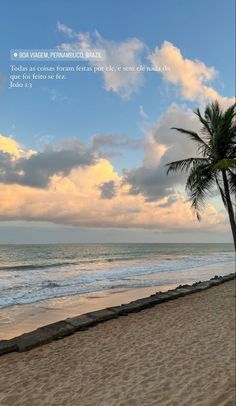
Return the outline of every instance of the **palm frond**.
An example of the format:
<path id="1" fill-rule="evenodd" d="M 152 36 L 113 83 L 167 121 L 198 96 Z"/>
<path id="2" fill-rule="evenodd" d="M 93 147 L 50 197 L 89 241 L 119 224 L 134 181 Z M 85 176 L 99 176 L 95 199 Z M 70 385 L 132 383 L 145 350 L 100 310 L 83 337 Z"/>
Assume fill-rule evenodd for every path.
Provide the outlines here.
<path id="1" fill-rule="evenodd" d="M 168 176 L 169 172 L 173 172 L 182 171 L 180 172 L 186 171 L 190 168 L 191 164 L 193 167 L 197 167 L 198 165 L 207 164 L 208 162 L 208 160 L 204 158 L 187 158 L 189 159 L 185 159 L 171 162 L 165 165 L 168 167 L 167 174 Z"/>
<path id="2" fill-rule="evenodd" d="M 195 132 L 181 128 L 172 128 L 186 135 L 197 144 L 197 151 L 201 156 L 201 158 L 189 158 L 172 162 L 166 165 L 168 168 L 167 173 L 181 171 L 190 171 L 186 185 L 186 190 L 190 200 L 193 211 L 196 213 L 198 219 L 200 220 L 200 210 L 204 207 L 205 201 L 212 189 L 215 183 L 218 186 L 223 203 L 227 209 L 229 202 L 231 205 L 231 195 L 236 204 L 236 123 L 235 119 L 236 113 L 236 104 L 234 104 L 224 111 L 216 100 L 205 108 L 204 114 L 201 114 L 200 110 L 196 108 L 195 112 L 202 126 L 202 136 Z M 227 188 L 221 178 L 222 173 L 226 171 L 229 191 L 226 194 Z"/>
<path id="3" fill-rule="evenodd" d="M 181 133 L 184 134 L 188 135 L 192 141 L 194 141 L 197 145 L 199 150 L 202 150 L 203 153 L 209 150 L 209 146 L 207 144 L 196 132 L 188 130 L 182 129 L 184 128 L 173 127 L 170 129 L 176 130 Z"/>
<path id="4" fill-rule="evenodd" d="M 223 118 L 224 116 L 224 121 L 228 123 L 229 123 L 229 125 L 233 124 L 235 125 L 234 121 L 233 121 L 236 114 L 236 109 L 235 111 L 236 105 L 236 103 L 235 103 L 229 107 L 228 108 L 224 113 Z"/>
<path id="5" fill-rule="evenodd" d="M 214 169 L 222 170 L 223 169 L 227 170 L 231 168 L 236 168 L 236 159 L 232 159 L 226 158 L 227 159 L 222 159 L 216 162 L 213 166 Z"/>
<path id="6" fill-rule="evenodd" d="M 207 115 L 204 119 L 203 116 L 201 114 L 200 110 L 198 107 L 194 112 L 194 114 L 196 114 L 200 121 L 203 125 L 202 130 L 202 132 L 207 134 L 211 136 L 212 136 L 212 129 L 210 125 L 209 120 L 207 120 Z"/>
<path id="7" fill-rule="evenodd" d="M 205 201 L 209 194 L 212 190 L 213 185 L 215 184 L 215 171 L 208 165 L 203 165 L 192 169 L 186 183 L 186 189 L 191 201 L 191 206 L 193 210 L 196 214 L 199 221 L 201 217 L 199 212 L 205 207 Z"/>
<path id="8" fill-rule="evenodd" d="M 236 123 L 235 119 L 236 111 L 236 104 L 234 104 L 228 108 L 225 112 L 223 116 L 221 132 L 222 149 L 224 158 L 225 157 L 229 157 L 234 158 L 236 157 Z"/>

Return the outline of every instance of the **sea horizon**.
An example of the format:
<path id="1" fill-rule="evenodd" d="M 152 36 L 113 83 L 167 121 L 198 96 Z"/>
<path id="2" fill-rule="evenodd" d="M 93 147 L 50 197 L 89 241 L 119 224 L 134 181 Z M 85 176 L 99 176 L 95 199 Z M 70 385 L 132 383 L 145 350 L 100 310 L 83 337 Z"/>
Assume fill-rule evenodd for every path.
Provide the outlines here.
<path id="1" fill-rule="evenodd" d="M 124 245 L 131 244 L 154 245 L 159 244 L 159 245 L 163 244 L 170 245 L 175 245 L 179 244 L 179 245 L 183 244 L 188 245 L 202 245 L 200 244 L 209 245 L 213 245 L 211 244 L 218 245 L 216 244 L 221 245 L 225 244 L 232 245 L 233 248 L 233 242 L 180 242 L 149 242 L 145 241 L 139 242 L 132 241 L 128 242 L 102 242 L 96 241 L 98 242 L 61 242 L 33 243 L 23 243 L 19 242 L 11 243 L 0 243 L 0 246 L 13 246 L 17 245 L 26 246 L 31 246 L 52 245 L 104 245 L 102 244 L 110 245 Z"/>

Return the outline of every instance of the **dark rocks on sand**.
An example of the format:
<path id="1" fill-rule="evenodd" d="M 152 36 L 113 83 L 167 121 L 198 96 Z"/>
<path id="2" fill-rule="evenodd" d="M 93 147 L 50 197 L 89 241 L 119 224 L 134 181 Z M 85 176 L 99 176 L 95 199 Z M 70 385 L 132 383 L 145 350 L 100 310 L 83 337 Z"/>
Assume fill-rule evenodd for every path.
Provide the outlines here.
<path id="1" fill-rule="evenodd" d="M 107 320 L 112 319 L 117 317 L 117 314 L 113 311 L 110 309 L 103 309 L 105 310 L 100 310 L 92 312 L 89 313 L 89 317 L 96 320 L 96 322 L 102 322 Z"/>
<path id="2" fill-rule="evenodd" d="M 91 327 L 98 323 L 97 322 L 95 319 L 90 317 L 86 314 L 84 314 L 71 318 L 66 319 L 66 322 L 73 326 L 74 327 L 76 331 L 85 330 L 90 327 Z"/>
<path id="3" fill-rule="evenodd" d="M 22 351 L 26 351 L 36 347 L 50 342 L 57 339 L 73 334 L 76 330 L 73 326 L 65 321 L 61 321 L 39 328 L 32 332 L 24 334 L 16 338 L 17 350 L 21 352 Z"/>
<path id="4" fill-rule="evenodd" d="M 15 351 L 17 350 L 17 346 L 15 338 L 10 340 L 0 340 L 0 355 L 6 354 L 6 353 L 10 352 Z"/>

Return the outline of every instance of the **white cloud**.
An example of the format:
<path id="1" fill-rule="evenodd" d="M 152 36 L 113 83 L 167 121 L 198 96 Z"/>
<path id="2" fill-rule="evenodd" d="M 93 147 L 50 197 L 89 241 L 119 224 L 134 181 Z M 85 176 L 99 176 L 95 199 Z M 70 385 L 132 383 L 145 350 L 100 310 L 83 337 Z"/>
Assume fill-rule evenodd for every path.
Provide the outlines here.
<path id="1" fill-rule="evenodd" d="M 74 30 L 63 24 L 58 21 L 57 23 L 57 27 L 58 31 L 63 33 L 69 37 L 71 38 L 75 38 L 79 39 L 79 36 Z"/>
<path id="2" fill-rule="evenodd" d="M 69 27 L 63 24 L 58 22 L 58 30 L 66 35 L 72 42 L 66 43 L 62 43 L 59 47 L 63 49 L 78 49 L 97 48 L 105 50 L 105 59 L 101 61 L 90 60 L 90 64 L 94 67 L 116 67 L 120 66 L 121 70 L 106 70 L 100 73 L 103 76 L 105 89 L 119 94 L 122 98 L 127 99 L 131 97 L 140 87 L 143 83 L 144 79 L 144 72 L 137 69 L 140 65 L 143 65 L 144 53 L 148 48 L 142 41 L 136 38 L 129 38 L 122 42 L 117 42 L 104 39 L 96 30 L 92 35 L 89 33 L 78 33 Z M 217 70 L 213 67 L 208 67 L 201 61 L 184 58 L 179 48 L 175 47 L 171 42 L 164 41 L 161 47 L 156 47 L 154 52 L 149 53 L 148 58 L 151 63 L 153 69 L 168 82 L 179 87 L 181 95 L 185 100 L 196 101 L 205 104 L 206 102 L 218 100 L 225 108 L 234 102 L 234 98 L 230 98 L 222 96 L 209 84 L 217 77 Z M 140 106 L 140 114 L 144 120 L 147 118 L 142 106 Z M 125 71 L 125 67 L 132 67 L 133 71 Z M 165 65 L 168 69 L 162 69 Z"/>
<path id="3" fill-rule="evenodd" d="M 148 115 L 145 111 L 142 105 L 140 105 L 139 108 L 139 113 L 141 117 L 143 120 L 147 120 L 148 119 Z"/>
<path id="4" fill-rule="evenodd" d="M 161 66 L 166 65 L 171 69 L 159 72 L 163 75 L 165 80 L 175 85 L 179 86 L 182 97 L 187 100 L 205 102 L 217 100 L 226 107 L 234 102 L 234 98 L 227 98 L 220 95 L 213 87 L 209 86 L 209 82 L 216 78 L 217 72 L 214 67 L 207 67 L 203 62 L 196 60 L 191 60 L 183 57 L 179 48 L 175 47 L 172 43 L 165 41 L 160 48 L 156 47 L 155 51 L 148 56 L 153 66 Z"/>
<path id="5" fill-rule="evenodd" d="M 66 49 L 95 49 L 93 48 L 102 49 L 105 51 L 105 57 L 103 61 L 98 61 L 90 60 L 90 65 L 100 68 L 105 67 L 110 69 L 101 72 L 104 80 L 104 86 L 107 91 L 112 91 L 119 94 L 122 98 L 127 99 L 131 97 L 139 88 L 143 82 L 143 73 L 135 69 L 141 64 L 141 56 L 146 47 L 143 42 L 136 38 L 131 38 L 121 42 L 117 42 L 104 39 L 96 30 L 92 36 L 88 33 L 76 33 L 70 28 L 58 22 L 58 29 L 69 37 L 76 40 L 72 43 L 62 43 L 59 48 Z M 134 71 L 124 70 L 128 67 L 133 67 Z M 111 70 L 113 66 L 115 69 Z"/>

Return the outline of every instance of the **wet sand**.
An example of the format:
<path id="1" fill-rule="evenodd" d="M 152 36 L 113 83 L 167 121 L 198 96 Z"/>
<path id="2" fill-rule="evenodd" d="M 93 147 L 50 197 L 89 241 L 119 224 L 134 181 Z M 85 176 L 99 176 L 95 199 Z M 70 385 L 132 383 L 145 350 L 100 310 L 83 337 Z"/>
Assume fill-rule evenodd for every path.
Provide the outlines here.
<path id="1" fill-rule="evenodd" d="M 156 293 L 159 290 L 164 292 L 169 289 L 173 289 L 178 285 L 173 285 L 161 286 L 158 290 L 158 286 L 134 289 L 115 289 L 111 290 L 94 292 L 81 296 L 76 295 L 69 297 L 56 298 L 52 300 L 46 300 L 22 306 L 22 305 L 14 306 L 0 310 L 0 339 L 9 339 L 34 330 L 38 328 L 49 324 L 92 311 L 103 309 L 113 306 L 117 306 L 123 303 L 129 303 L 130 301 L 149 296 Z"/>
<path id="2" fill-rule="evenodd" d="M 161 304 L 153 308 L 103 323 L 88 330 L 24 353 L 10 353 L 0 358 L 0 406 L 39 406 L 43 405 L 84 406 L 190 406 L 234 406 L 235 392 L 235 281 L 230 281 L 211 289 Z"/>

